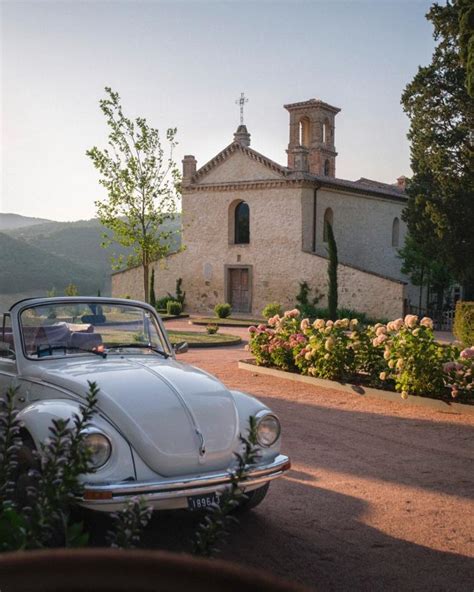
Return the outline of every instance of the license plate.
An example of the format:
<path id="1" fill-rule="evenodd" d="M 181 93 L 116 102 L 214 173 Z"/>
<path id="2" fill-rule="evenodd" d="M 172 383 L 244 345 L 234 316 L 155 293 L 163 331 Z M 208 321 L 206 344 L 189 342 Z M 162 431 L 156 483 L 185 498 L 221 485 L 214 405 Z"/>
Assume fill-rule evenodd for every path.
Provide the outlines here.
<path id="1" fill-rule="evenodd" d="M 188 509 L 193 510 L 191 511 L 203 510 L 207 508 L 213 504 L 219 504 L 219 496 L 215 493 L 211 493 L 209 494 L 190 496 L 187 498 L 188 502 Z"/>

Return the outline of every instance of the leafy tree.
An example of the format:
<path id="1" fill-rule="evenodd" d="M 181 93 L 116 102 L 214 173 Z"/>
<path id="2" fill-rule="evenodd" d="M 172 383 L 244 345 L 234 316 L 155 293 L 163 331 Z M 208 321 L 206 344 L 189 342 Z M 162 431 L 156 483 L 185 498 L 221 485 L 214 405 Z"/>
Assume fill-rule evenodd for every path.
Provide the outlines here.
<path id="1" fill-rule="evenodd" d="M 104 235 L 104 247 L 114 242 L 133 250 L 127 259 L 127 265 L 141 265 L 143 269 L 143 284 L 145 301 L 149 301 L 150 278 L 149 269 L 151 262 L 167 256 L 173 231 L 163 228 L 164 223 L 174 218 L 176 213 L 180 176 L 177 166 L 173 159 L 173 151 L 176 145 L 176 129 L 170 128 L 165 132 L 169 151 L 166 157 L 158 130 L 148 125 L 144 118 L 139 117 L 132 121 L 124 115 L 118 94 L 106 86 L 106 98 L 99 102 L 109 130 L 109 147 L 102 150 L 94 147 L 86 152 L 100 174 L 100 184 L 107 190 L 107 198 L 96 202 L 97 214 L 102 225 L 110 231 Z M 115 265 L 123 263 L 119 257 Z"/>
<path id="2" fill-rule="evenodd" d="M 328 310 L 329 318 L 334 321 L 337 319 L 338 293 L 338 287 L 337 272 L 338 262 L 337 247 L 331 223 L 327 223 L 328 251 L 329 260 L 328 263 Z"/>
<path id="3" fill-rule="evenodd" d="M 423 294 L 423 288 L 426 288 L 426 308 L 430 307 L 432 293 L 436 294 L 436 301 L 438 308 L 442 307 L 444 300 L 444 293 L 452 284 L 452 278 L 446 267 L 436 254 L 427 252 L 426 245 L 421 245 L 416 242 L 410 234 L 406 235 L 404 247 L 399 250 L 399 256 L 403 260 L 402 267 L 402 272 L 409 276 L 413 285 L 420 286 L 419 299 L 418 305 L 421 310 L 423 306 L 422 298 Z"/>
<path id="4" fill-rule="evenodd" d="M 437 42 L 431 62 L 428 66 L 420 67 L 414 78 L 407 86 L 402 96 L 403 107 L 410 120 L 408 137 L 411 142 L 411 161 L 414 174 L 407 188 L 409 199 L 404 215 L 411 236 L 425 257 L 435 256 L 437 263 L 446 266 L 452 277 L 463 285 L 466 299 L 474 297 L 474 212 L 474 169 L 472 159 L 471 138 L 474 121 L 474 105 L 468 93 L 466 64 L 470 53 L 465 51 L 463 60 L 459 38 L 466 39 L 461 34 L 469 8 L 465 0 L 456 0 L 443 6 L 433 5 L 426 16 L 434 25 L 434 37 Z"/>

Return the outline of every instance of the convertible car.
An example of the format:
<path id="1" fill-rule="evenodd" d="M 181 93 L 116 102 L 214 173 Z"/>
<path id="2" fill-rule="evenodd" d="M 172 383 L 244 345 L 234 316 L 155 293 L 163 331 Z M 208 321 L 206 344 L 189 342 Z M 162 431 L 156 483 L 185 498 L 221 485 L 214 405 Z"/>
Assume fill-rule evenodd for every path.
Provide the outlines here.
<path id="1" fill-rule="evenodd" d="M 94 472 L 84 476 L 83 506 L 97 511 L 114 512 L 122 508 L 131 497 L 141 496 L 155 509 L 202 509 L 218 500 L 218 496 L 230 483 L 229 473 L 235 465 L 235 452 L 240 450 L 239 434 L 247 434 L 250 416 L 255 416 L 261 454 L 257 464 L 249 467 L 242 485 L 247 495 L 242 507 L 250 509 L 262 501 L 272 480 L 282 475 L 291 466 L 288 457 L 280 453 L 280 422 L 274 413 L 258 400 L 242 392 L 229 390 L 215 378 L 203 371 L 176 360 L 176 354 L 187 350 L 185 343 L 172 347 L 160 318 L 151 306 L 138 301 L 108 298 L 65 297 L 28 299 L 16 303 L 4 314 L 0 340 L 0 389 L 5 390 L 9 385 L 18 386 L 16 401 L 27 445 L 37 449 L 46 438 L 53 418 L 70 418 L 78 412 L 92 380 L 99 386 L 98 410 L 86 435 L 86 440 L 93 453 Z"/>

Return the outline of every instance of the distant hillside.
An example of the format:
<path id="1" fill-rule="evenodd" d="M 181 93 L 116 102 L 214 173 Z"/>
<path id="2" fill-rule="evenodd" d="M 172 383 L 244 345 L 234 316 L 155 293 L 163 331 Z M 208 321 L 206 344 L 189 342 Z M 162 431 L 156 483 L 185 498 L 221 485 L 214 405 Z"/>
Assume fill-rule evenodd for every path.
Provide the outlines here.
<path id="1" fill-rule="evenodd" d="M 115 244 L 106 249 L 101 247 L 104 229 L 96 219 L 82 221 L 67 222 L 41 221 L 30 226 L 25 225 L 0 233 L 0 304 L 4 307 L 21 298 L 33 295 L 41 296 L 54 287 L 58 295 L 63 294 L 66 286 L 71 282 L 78 285 L 80 295 L 96 294 L 99 289 L 104 296 L 110 293 L 112 268 L 110 261 L 112 254 L 127 256 L 130 251 Z M 176 230 L 180 227 L 180 217 L 167 225 L 167 229 Z M 180 244 L 180 239 L 178 235 L 171 248 L 176 249 Z M 33 219 L 17 216 L 24 221 Z"/>
<path id="2" fill-rule="evenodd" d="M 22 216 L 17 214 L 7 213 L 0 213 L 0 231 L 11 230 L 18 228 L 36 225 L 45 223 L 50 221 L 45 219 L 29 217 Z"/>
<path id="3" fill-rule="evenodd" d="M 20 239 L 32 246 L 68 259 L 78 264 L 101 272 L 106 279 L 111 274 L 111 255 L 126 257 L 132 250 L 114 244 L 105 250 L 102 246 L 104 229 L 96 218 L 87 221 L 67 222 L 51 222 L 14 230 L 8 233 L 12 238 Z M 177 230 L 180 225 L 180 219 L 178 218 L 165 226 L 171 230 Z M 173 250 L 179 247 L 180 240 L 177 236 L 172 245 Z"/>
<path id="4" fill-rule="evenodd" d="M 102 275 L 98 272 L 77 264 L 66 258 L 51 254 L 5 234 L 0 232 L 0 294 L 17 294 L 34 292 L 38 295 L 45 295 L 46 290 L 50 289 L 54 286 L 59 293 L 63 293 L 66 286 L 71 282 L 77 285 L 81 294 L 96 294 L 103 281 Z"/>

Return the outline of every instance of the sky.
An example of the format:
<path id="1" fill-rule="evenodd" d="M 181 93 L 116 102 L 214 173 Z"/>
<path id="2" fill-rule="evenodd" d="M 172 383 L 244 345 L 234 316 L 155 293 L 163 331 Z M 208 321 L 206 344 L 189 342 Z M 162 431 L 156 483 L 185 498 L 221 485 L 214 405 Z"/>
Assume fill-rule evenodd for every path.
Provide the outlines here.
<path id="1" fill-rule="evenodd" d="M 179 145 L 174 157 L 180 163 L 184 154 L 195 154 L 200 167 L 231 142 L 239 120 L 239 107 L 234 103 L 243 91 L 249 100 L 245 107 L 245 122 L 252 137 L 251 147 L 284 165 L 288 140 L 288 115 L 282 105 L 316 97 L 342 109 L 336 118 L 337 177 L 353 180 L 364 177 L 392 183 L 402 174 L 410 176 L 408 120 L 400 104 L 401 93 L 421 65 L 429 63 L 434 45 L 431 25 L 424 17 L 431 3 L 424 0 L 320 1 L 166 1 L 4 1 L 0 2 L 1 147 L 1 180 L 0 211 L 65 221 L 92 218 L 95 214 L 94 202 L 105 197 L 98 174 L 84 152 L 93 146 L 106 147 L 107 129 L 98 105 L 107 85 L 119 92 L 125 113 L 132 117 L 142 116 L 164 134 L 168 127 L 177 127 Z"/>

